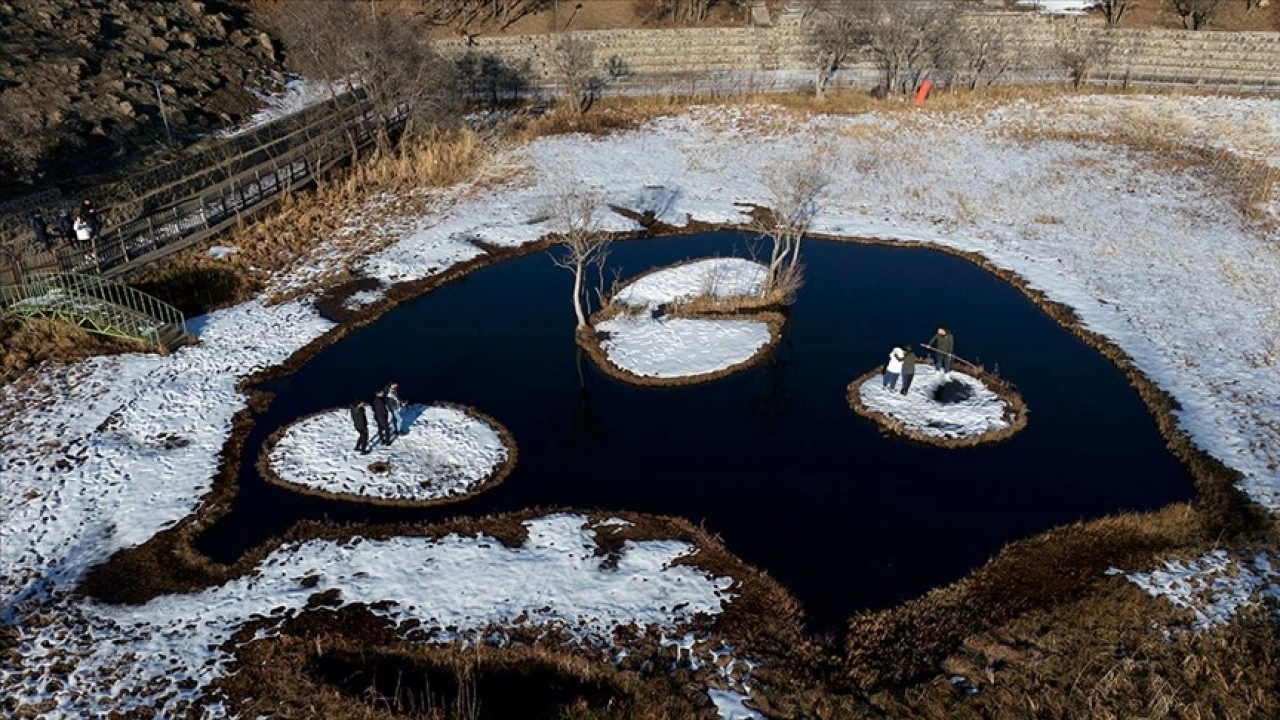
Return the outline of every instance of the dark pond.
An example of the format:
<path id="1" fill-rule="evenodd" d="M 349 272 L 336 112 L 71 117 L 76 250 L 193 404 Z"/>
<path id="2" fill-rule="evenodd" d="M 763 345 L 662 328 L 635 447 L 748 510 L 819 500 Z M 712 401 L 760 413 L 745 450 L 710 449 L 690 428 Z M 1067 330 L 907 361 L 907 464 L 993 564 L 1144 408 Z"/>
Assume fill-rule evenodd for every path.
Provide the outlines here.
<path id="1" fill-rule="evenodd" d="M 258 419 L 244 451 L 242 486 L 232 514 L 199 539 L 202 550 L 225 562 L 303 518 L 378 522 L 490 513 L 536 506 L 619 509 L 684 516 L 720 535 L 731 551 L 779 580 L 804 603 L 813 631 L 834 631 L 856 610 L 889 606 L 961 577 L 1010 542 L 1060 524 L 1120 511 L 1151 509 L 1191 497 L 1190 477 L 1168 453 L 1143 404 L 1117 369 L 1058 325 L 1014 289 L 966 262 L 935 251 L 811 241 L 804 248 L 808 280 L 792 310 L 785 339 L 769 362 L 712 384 L 680 389 L 639 388 L 608 379 L 587 362 L 581 371 L 572 337 L 574 317 L 568 301 L 570 277 L 541 254 L 499 264 L 397 308 L 324 350 L 295 375 L 265 385 L 277 398 Z M 394 377 L 408 402 L 445 400 L 475 406 L 507 425 L 519 444 L 519 464 L 504 484 L 481 496 L 452 506 L 421 510 L 381 508 L 304 497 L 263 483 L 254 465 L 264 437 L 302 415 L 348 403 Z M 959 451 L 932 448 L 886 437 L 846 406 L 845 386 L 884 359 L 893 344 L 926 341 L 940 323 L 954 330 L 959 355 L 994 365 L 1019 386 L 1031 412 L 1029 427 L 1006 444 Z M 628 276 L 681 259 L 745 253 L 747 238 L 734 232 L 628 242 L 615 246 L 610 261 Z"/>

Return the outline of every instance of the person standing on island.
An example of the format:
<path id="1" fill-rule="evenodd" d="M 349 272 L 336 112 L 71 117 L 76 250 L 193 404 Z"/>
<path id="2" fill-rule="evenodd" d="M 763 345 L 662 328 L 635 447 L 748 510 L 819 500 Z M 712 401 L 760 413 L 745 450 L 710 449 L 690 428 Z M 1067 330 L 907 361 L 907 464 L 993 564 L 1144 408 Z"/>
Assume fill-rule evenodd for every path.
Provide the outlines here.
<path id="1" fill-rule="evenodd" d="M 883 387 L 891 391 L 895 390 L 898 379 L 903 367 L 904 351 L 898 347 L 894 347 L 890 352 L 888 361 L 883 376 Z"/>
<path id="2" fill-rule="evenodd" d="M 363 454 L 369 454 L 368 441 L 368 422 L 365 410 L 365 402 L 356 400 L 350 407 L 350 415 L 354 426 L 358 434 L 358 439 L 355 450 Z"/>
<path id="3" fill-rule="evenodd" d="M 906 395 L 912 383 L 915 372 L 916 358 L 911 344 L 903 347 L 904 352 L 904 356 L 902 364 L 902 384 L 901 394 Z"/>
<path id="4" fill-rule="evenodd" d="M 954 347 L 954 336 L 945 328 L 939 327 L 933 337 L 929 340 L 928 345 L 934 352 L 934 368 L 940 372 L 946 373 L 951 371 Z"/>
<path id="5" fill-rule="evenodd" d="M 392 439 L 389 422 L 388 406 L 386 400 L 385 390 L 379 388 L 375 393 L 372 403 L 374 418 L 378 428 L 380 442 L 385 445 L 391 445 Z"/>
<path id="6" fill-rule="evenodd" d="M 387 409 L 391 419 L 392 431 L 394 435 L 405 435 L 407 432 L 403 425 L 402 413 L 403 403 L 398 395 L 398 383 L 391 381 L 386 388 L 386 401 Z"/>

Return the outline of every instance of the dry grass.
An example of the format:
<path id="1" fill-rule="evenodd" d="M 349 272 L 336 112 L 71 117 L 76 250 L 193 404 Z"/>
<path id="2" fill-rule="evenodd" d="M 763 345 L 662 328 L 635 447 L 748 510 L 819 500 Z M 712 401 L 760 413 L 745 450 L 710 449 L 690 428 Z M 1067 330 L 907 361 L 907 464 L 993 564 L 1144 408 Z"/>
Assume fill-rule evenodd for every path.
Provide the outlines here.
<path id="1" fill-rule="evenodd" d="M 155 348 L 140 342 L 130 341 L 91 333 L 83 328 L 56 320 L 43 318 L 31 318 L 23 320 L 0 319 L 0 385 L 14 382 L 29 369 L 47 362 L 71 362 L 95 356 L 133 352 L 154 352 Z"/>
<path id="2" fill-rule="evenodd" d="M 272 211 L 253 222 L 234 226 L 228 236 L 189 250 L 152 272 L 161 275 L 174 273 L 173 266 L 187 270 L 226 269 L 241 277 L 242 299 L 318 256 L 337 258 L 331 271 L 270 299 L 280 301 L 347 278 L 345 259 L 377 250 L 387 242 L 375 233 L 380 220 L 408 217 L 423 213 L 431 195 L 419 191 L 446 187 L 478 177 L 491 156 L 491 143 L 472 131 L 439 132 L 404 145 L 394 153 L 368 156 L 332 178 L 319 180 L 314 192 L 286 194 Z M 237 252 L 218 259 L 208 257 L 205 251 L 213 243 L 235 247 Z M 352 216 L 360 216 L 359 224 L 352 224 Z"/>
<path id="3" fill-rule="evenodd" d="M 933 672 L 935 667 L 968 637 L 1010 621 L 1029 611 L 1048 609 L 1081 596 L 1107 579 L 1104 573 L 1111 566 L 1140 567 L 1148 565 L 1157 554 L 1199 546 L 1204 540 L 1194 511 L 1188 505 L 1173 505 L 1157 513 L 1121 515 L 1059 528 L 1007 546 L 993 560 L 956 583 L 889 610 L 860 614 L 850 620 L 847 647 L 850 679 L 866 689 L 902 686 Z"/>
<path id="4" fill-rule="evenodd" d="M 941 676 L 902 693 L 878 693 L 871 700 L 888 717 L 955 718 L 1096 718 L 1100 720 L 1190 718 L 1266 719 L 1280 717 L 1280 627 L 1260 608 L 1246 610 L 1228 626 L 1211 632 L 1166 634 L 1164 628 L 1178 617 L 1168 604 L 1155 602 L 1120 578 L 1107 581 L 1091 594 L 1050 611 L 1037 610 L 970 637 L 941 664 L 947 676 L 960 675 L 979 692 L 968 698 Z"/>

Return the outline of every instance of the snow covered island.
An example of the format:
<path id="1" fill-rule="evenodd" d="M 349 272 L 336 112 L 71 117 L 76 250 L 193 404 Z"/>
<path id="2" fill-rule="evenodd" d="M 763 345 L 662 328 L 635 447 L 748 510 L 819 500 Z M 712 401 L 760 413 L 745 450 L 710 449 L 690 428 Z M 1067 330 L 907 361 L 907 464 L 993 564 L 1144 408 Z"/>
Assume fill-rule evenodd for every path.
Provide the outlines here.
<path id="1" fill-rule="evenodd" d="M 939 373 L 930 365 L 919 363 L 917 367 L 914 381 L 908 393 L 902 394 L 899 387 L 892 389 L 883 386 L 883 367 L 873 370 L 850 384 L 848 394 L 849 405 L 856 413 L 874 421 L 890 432 L 920 442 L 948 448 L 967 447 L 1006 440 L 1024 428 L 1027 422 L 1027 410 L 1021 396 L 1004 383 L 979 371 Z"/>
<path id="2" fill-rule="evenodd" d="M 760 263 L 739 258 L 714 258 L 687 262 L 642 274 L 615 293 L 608 304 L 590 320 L 594 332 L 583 337 L 583 344 L 600 367 L 607 373 L 632 384 L 670 386 L 694 384 L 719 379 L 751 365 L 765 356 L 778 341 L 784 319 L 780 313 L 768 311 L 779 303 L 764 292 L 767 268 Z"/>
<path id="3" fill-rule="evenodd" d="M 407 432 L 386 446 L 378 442 L 376 426 L 370 423 L 370 454 L 355 451 L 356 435 L 346 408 L 325 411 L 305 418 L 283 429 L 269 440 L 258 465 L 267 481 L 299 492 L 332 498 L 387 505 L 424 506 L 452 502 L 487 489 L 501 482 L 514 466 L 516 453 L 514 440 L 502 425 L 472 409 L 455 406 L 414 404 L 404 408 L 403 419 Z"/>

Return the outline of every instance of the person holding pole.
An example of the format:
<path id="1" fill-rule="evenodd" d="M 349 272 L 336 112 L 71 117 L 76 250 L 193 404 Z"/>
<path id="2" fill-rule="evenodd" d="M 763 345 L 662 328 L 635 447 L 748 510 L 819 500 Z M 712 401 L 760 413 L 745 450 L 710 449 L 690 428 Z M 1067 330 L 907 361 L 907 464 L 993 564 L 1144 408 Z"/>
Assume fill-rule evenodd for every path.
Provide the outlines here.
<path id="1" fill-rule="evenodd" d="M 935 369 L 944 374 L 951 371 L 954 347 L 954 337 L 945 327 L 939 327 L 934 335 L 925 346 L 933 350 L 934 364 Z"/>

